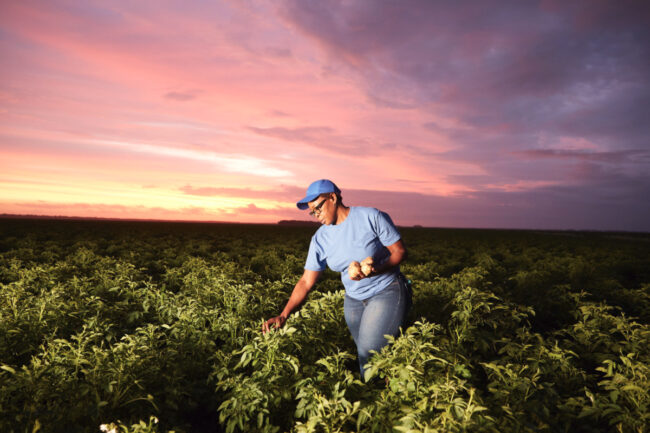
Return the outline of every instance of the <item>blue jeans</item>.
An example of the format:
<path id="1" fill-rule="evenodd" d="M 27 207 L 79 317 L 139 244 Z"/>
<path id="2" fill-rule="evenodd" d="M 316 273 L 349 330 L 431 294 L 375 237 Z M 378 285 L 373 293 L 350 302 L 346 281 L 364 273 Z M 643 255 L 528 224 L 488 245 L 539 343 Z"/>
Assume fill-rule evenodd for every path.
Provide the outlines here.
<path id="1" fill-rule="evenodd" d="M 412 304 L 412 298 L 410 290 L 403 275 L 399 275 L 388 287 L 375 295 L 363 301 L 356 300 L 346 295 L 344 302 L 344 314 L 346 322 L 357 347 L 360 369 L 363 378 L 365 371 L 364 365 L 368 362 L 371 350 L 378 351 L 388 343 L 384 335 L 398 336 L 400 328 L 404 323 L 407 314 Z"/>

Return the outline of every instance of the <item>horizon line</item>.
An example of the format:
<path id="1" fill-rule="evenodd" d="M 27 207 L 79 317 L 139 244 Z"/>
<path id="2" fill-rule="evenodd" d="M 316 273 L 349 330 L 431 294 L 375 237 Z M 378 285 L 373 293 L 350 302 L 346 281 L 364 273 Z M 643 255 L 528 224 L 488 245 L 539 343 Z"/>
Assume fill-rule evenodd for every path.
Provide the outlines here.
<path id="1" fill-rule="evenodd" d="M 225 224 L 248 225 L 269 225 L 274 226 L 279 225 L 283 222 L 292 223 L 296 225 L 318 225 L 314 222 L 309 220 L 291 220 L 283 219 L 273 223 L 267 222 L 249 222 L 227 221 L 205 220 L 183 220 L 161 219 L 129 218 L 76 216 L 54 215 L 26 214 L 16 214 L 0 213 L 0 219 L 30 219 L 92 221 L 141 222 L 164 223 Z M 614 230 L 574 229 L 550 229 L 528 228 L 502 228 L 488 227 L 436 226 L 425 226 L 418 224 L 406 226 L 402 225 L 397 225 L 398 228 L 450 229 L 465 230 L 492 230 L 515 231 L 556 232 L 613 233 L 640 234 L 650 234 L 650 232 L 638 231 Z"/>

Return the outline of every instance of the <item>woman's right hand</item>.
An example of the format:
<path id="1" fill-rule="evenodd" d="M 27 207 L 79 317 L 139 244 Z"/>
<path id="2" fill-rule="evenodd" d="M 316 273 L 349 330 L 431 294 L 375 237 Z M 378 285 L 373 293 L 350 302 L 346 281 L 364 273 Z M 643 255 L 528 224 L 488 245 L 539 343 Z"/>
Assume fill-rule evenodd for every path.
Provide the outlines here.
<path id="1" fill-rule="evenodd" d="M 277 329 L 282 327 L 286 321 L 286 317 L 282 315 L 280 315 L 272 318 L 263 323 L 262 330 L 262 331 L 265 335 L 268 332 L 272 329 Z"/>
<path id="2" fill-rule="evenodd" d="M 321 272 L 305 269 L 303 275 L 295 286 L 285 308 L 282 311 L 280 315 L 272 318 L 263 323 L 262 328 L 262 332 L 265 334 L 271 330 L 281 328 L 286 321 L 288 316 L 300 305 L 303 303 L 306 298 L 308 293 L 316 282 Z"/>

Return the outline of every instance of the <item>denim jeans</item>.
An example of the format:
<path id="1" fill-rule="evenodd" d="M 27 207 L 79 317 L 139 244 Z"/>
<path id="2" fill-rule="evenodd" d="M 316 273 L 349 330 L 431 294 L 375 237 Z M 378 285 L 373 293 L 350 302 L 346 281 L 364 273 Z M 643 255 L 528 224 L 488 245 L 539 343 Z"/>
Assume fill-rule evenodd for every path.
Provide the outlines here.
<path id="1" fill-rule="evenodd" d="M 344 314 L 346 322 L 357 347 L 360 370 L 363 378 L 365 373 L 365 365 L 369 359 L 371 350 L 378 351 L 388 343 L 384 335 L 398 336 L 401 327 L 411 306 L 412 300 L 411 292 L 403 275 L 400 274 L 386 289 L 363 301 L 356 300 L 346 295 L 344 302 Z"/>

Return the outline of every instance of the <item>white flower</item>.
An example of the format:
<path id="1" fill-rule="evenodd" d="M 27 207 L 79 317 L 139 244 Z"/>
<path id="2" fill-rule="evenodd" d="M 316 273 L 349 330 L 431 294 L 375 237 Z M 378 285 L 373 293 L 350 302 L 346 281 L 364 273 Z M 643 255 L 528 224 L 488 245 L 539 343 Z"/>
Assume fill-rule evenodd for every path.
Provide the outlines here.
<path id="1" fill-rule="evenodd" d="M 99 427 L 99 428 L 102 432 L 109 433 L 118 433 L 118 430 L 117 425 L 113 424 L 115 423 L 111 423 L 109 424 L 101 424 Z"/>

